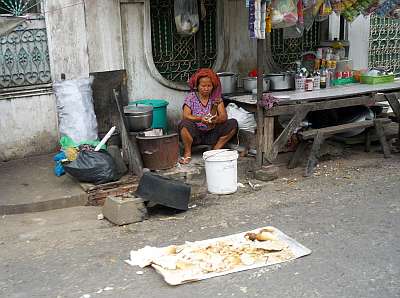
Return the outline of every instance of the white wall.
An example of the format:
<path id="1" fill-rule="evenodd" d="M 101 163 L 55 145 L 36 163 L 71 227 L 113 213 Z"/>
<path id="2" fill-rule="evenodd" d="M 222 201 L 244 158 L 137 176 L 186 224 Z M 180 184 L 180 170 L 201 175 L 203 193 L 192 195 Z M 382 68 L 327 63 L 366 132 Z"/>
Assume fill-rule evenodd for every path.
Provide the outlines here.
<path id="1" fill-rule="evenodd" d="M 370 22 L 370 18 L 368 17 L 359 16 L 356 20 L 349 24 L 348 29 L 348 37 L 350 44 L 349 54 L 349 58 L 353 60 L 353 69 L 360 69 L 368 67 L 368 54 L 369 44 Z"/>
<path id="2" fill-rule="evenodd" d="M 4 161 L 43 153 L 54 152 L 58 142 L 58 135 L 55 97 L 51 94 L 45 94 L 43 95 L 36 95 L 26 96 L 9 99 L 0 99 L 0 161 Z"/>

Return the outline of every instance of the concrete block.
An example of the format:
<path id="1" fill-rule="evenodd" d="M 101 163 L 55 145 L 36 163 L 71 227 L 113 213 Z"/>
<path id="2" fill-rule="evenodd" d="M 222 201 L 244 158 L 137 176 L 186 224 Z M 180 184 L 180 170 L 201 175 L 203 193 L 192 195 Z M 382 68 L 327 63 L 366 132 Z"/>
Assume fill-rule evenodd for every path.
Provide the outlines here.
<path id="1" fill-rule="evenodd" d="M 143 199 L 139 198 L 129 197 L 118 197 L 108 196 L 105 201 L 102 212 L 105 218 L 106 218 L 111 222 L 117 225 L 121 225 L 133 223 L 138 222 L 145 220 L 148 216 L 146 207 L 144 206 Z"/>
<path id="2" fill-rule="evenodd" d="M 278 167 L 274 165 L 266 165 L 268 166 L 263 166 L 262 168 L 255 171 L 254 174 L 255 179 L 263 181 L 269 181 L 274 180 L 278 178 Z"/>

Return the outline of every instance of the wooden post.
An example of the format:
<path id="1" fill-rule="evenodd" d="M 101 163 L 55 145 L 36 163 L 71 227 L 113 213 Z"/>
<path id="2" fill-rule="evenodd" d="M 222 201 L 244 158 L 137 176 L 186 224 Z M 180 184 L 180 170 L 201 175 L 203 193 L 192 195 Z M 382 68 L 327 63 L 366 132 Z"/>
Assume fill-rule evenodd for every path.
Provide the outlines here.
<path id="1" fill-rule="evenodd" d="M 265 117 L 264 118 L 264 131 L 263 142 L 264 162 L 265 160 L 265 155 L 269 153 L 272 150 L 274 141 L 274 117 L 267 116 Z"/>
<path id="2" fill-rule="evenodd" d="M 257 145 L 256 151 L 257 149 L 256 158 L 256 167 L 261 169 L 263 161 L 263 145 L 264 123 L 263 118 L 264 114 L 263 112 L 263 108 L 261 104 L 263 89 L 263 63 L 262 63 L 264 55 L 263 51 L 263 47 L 264 39 L 257 39 L 257 114 L 257 140 L 256 147 Z"/>

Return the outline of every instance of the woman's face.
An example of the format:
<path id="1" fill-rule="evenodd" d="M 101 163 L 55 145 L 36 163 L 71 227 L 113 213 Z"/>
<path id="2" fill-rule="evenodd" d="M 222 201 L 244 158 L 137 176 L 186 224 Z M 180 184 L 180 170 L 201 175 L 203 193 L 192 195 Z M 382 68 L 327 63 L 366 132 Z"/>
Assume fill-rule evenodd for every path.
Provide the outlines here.
<path id="1" fill-rule="evenodd" d="M 213 86 L 210 78 L 208 77 L 203 77 L 199 79 L 198 90 L 200 94 L 200 95 L 205 96 L 209 96 L 211 93 L 213 89 Z"/>

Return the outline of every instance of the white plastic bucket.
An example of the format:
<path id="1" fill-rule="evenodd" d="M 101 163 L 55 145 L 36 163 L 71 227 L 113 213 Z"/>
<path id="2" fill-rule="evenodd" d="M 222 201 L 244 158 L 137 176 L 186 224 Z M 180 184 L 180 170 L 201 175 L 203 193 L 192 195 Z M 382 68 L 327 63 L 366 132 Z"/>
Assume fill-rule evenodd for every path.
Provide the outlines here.
<path id="1" fill-rule="evenodd" d="M 238 152 L 233 150 L 223 149 L 213 150 L 207 151 L 203 153 L 203 158 L 205 162 L 205 166 L 207 185 L 209 192 L 215 194 L 228 194 L 233 193 L 237 191 L 237 166 Z"/>

